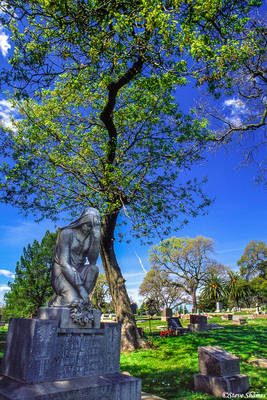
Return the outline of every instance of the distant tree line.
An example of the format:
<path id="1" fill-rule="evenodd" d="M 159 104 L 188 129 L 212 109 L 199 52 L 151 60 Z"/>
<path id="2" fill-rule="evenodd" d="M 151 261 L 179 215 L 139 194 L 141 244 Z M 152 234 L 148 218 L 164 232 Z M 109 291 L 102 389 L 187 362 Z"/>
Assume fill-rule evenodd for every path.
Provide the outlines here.
<path id="1" fill-rule="evenodd" d="M 178 312 L 183 312 L 182 304 L 192 304 L 192 311 L 215 311 L 216 302 L 221 302 L 224 308 L 243 307 L 251 307 L 259 304 L 264 306 L 267 302 L 267 246 L 265 242 L 253 240 L 247 245 L 241 258 L 237 262 L 239 269 L 233 272 L 230 267 L 220 264 L 211 257 L 214 245 L 213 240 L 202 236 L 194 238 L 178 238 L 174 237 L 167 239 L 152 247 L 150 251 L 150 258 L 151 268 L 146 275 L 140 287 L 139 292 L 144 298 L 144 302 L 141 308 L 153 314 L 158 313 L 165 307 L 176 308 Z"/>

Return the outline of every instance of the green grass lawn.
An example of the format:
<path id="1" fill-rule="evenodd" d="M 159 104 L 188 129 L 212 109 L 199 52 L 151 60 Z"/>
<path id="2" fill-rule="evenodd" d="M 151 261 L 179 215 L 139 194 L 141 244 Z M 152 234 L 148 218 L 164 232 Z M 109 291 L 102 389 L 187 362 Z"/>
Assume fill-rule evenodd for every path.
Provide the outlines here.
<path id="1" fill-rule="evenodd" d="M 226 329 L 192 333 L 177 337 L 171 337 L 163 338 L 159 337 L 160 331 L 155 329 L 156 326 L 166 325 L 166 323 L 159 321 L 151 321 L 151 336 L 148 322 L 137 324 L 145 329 L 147 339 L 154 343 L 154 348 L 150 350 L 141 350 L 131 353 L 125 353 L 121 355 L 121 371 L 126 371 L 133 375 L 142 378 L 142 390 L 162 397 L 168 400 L 196 399 L 216 399 L 213 396 L 194 392 L 193 379 L 194 375 L 198 372 L 198 347 L 203 346 L 212 346 L 217 345 L 221 347 L 240 358 L 240 365 L 241 373 L 248 374 L 250 381 L 251 391 L 263 394 L 267 397 L 267 375 L 266 370 L 248 364 L 247 361 L 253 358 L 267 358 L 267 321 L 263 319 L 261 320 L 248 320 L 248 324 L 242 326 L 232 325 L 231 321 L 221 321 L 220 316 L 208 321 L 214 323 L 221 323 Z M 182 321 L 183 326 L 187 325 L 188 321 Z"/>

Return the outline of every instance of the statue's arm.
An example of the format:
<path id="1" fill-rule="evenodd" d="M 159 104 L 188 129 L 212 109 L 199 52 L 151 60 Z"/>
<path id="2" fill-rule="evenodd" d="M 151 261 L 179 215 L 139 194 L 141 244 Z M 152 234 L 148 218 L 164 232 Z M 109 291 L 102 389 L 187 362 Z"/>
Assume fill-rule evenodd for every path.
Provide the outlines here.
<path id="1" fill-rule="evenodd" d="M 90 235 L 91 235 L 90 239 L 90 246 L 89 248 L 87 257 L 90 264 L 92 265 L 96 265 L 97 259 L 99 254 L 100 238 L 101 231 L 101 227 L 100 223 L 96 223 L 93 227 L 93 228 Z"/>

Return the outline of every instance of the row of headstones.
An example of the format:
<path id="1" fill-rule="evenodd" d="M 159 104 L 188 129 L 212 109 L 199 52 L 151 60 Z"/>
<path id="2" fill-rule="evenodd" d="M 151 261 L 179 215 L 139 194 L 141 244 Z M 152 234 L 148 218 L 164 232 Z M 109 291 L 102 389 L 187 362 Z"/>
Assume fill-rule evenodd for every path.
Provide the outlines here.
<path id="1" fill-rule="evenodd" d="M 166 308 L 162 310 L 161 319 L 163 321 L 167 321 L 167 319 L 173 316 L 173 314 L 172 309 L 168 308 Z M 254 314 L 258 315 L 261 314 L 259 307 L 256 307 L 256 313 Z M 222 312 L 222 308 L 218 309 L 216 309 L 216 312 Z M 201 315 L 199 311 L 195 314 L 197 314 Z M 228 308 L 227 312 L 231 311 Z M 218 304 L 217 302 L 216 304 Z"/>
<path id="2" fill-rule="evenodd" d="M 223 307 L 221 302 L 216 302 L 216 308 L 215 312 L 223 312 Z M 258 314 L 260 314 L 261 313 L 260 308 L 257 304 L 256 306 L 255 313 Z M 237 311 L 239 311 L 242 310 L 235 307 L 231 310 L 232 312 Z M 228 307 L 227 312 L 231 311 L 230 310 Z"/>

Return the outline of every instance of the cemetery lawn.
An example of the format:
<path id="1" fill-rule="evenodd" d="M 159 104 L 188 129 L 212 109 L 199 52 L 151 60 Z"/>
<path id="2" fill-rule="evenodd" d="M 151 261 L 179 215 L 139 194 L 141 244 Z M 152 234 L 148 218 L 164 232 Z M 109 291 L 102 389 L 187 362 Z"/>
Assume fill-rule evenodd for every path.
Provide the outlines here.
<path id="1" fill-rule="evenodd" d="M 151 321 L 151 333 L 147 322 L 139 325 L 143 327 L 146 333 L 146 338 L 154 344 L 154 348 L 150 350 L 140 350 L 130 353 L 125 353 L 121 354 L 121 371 L 126 371 L 133 375 L 142 379 L 142 390 L 162 397 L 167 400 L 177 400 L 190 399 L 194 400 L 207 399 L 215 399 L 215 397 L 207 394 L 198 393 L 194 392 L 193 376 L 198 372 L 198 347 L 203 346 L 219 346 L 240 358 L 240 367 L 241 373 L 249 375 L 250 384 L 250 392 L 257 392 L 257 398 L 262 398 L 267 397 L 267 374 L 265 369 L 247 363 L 254 358 L 267 358 L 267 319 L 248 320 L 248 324 L 241 326 L 234 325 L 229 321 L 222 322 L 220 317 L 207 321 L 214 323 L 220 323 L 225 329 L 191 333 L 176 337 L 160 338 L 160 330 L 154 329 L 158 326 L 166 324 L 160 321 Z M 184 327 L 186 325 L 185 321 L 181 321 Z"/>

